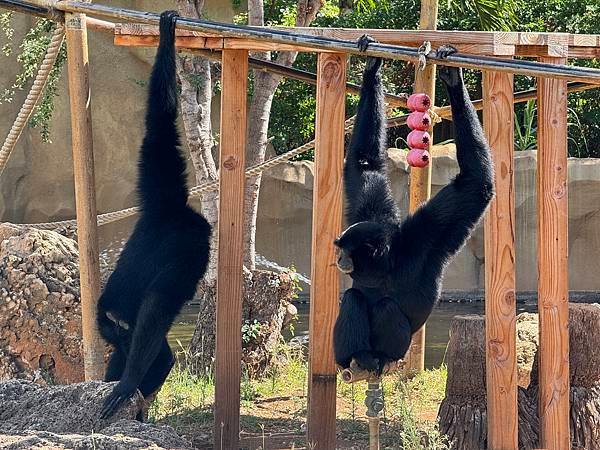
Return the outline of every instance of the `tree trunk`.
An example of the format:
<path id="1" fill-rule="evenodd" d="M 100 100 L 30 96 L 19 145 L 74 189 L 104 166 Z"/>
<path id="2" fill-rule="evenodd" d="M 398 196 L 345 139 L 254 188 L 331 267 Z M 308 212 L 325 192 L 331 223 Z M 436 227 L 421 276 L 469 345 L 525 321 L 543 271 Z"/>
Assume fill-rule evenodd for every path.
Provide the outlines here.
<path id="1" fill-rule="evenodd" d="M 463 450 L 483 450 L 487 448 L 487 409 L 486 384 L 485 325 L 483 316 L 469 315 L 455 317 L 452 322 L 447 353 L 448 373 L 445 397 L 441 404 L 438 416 L 441 432 L 447 436 L 451 449 Z M 519 388 L 518 392 L 519 414 L 519 448 L 531 449 L 536 447 L 539 427 L 535 406 L 526 394 L 525 389 Z"/>
<path id="2" fill-rule="evenodd" d="M 570 424 L 572 449 L 582 449 L 591 450 L 600 448 L 600 351 L 600 306 L 596 304 L 569 304 L 569 311 L 569 356 L 570 378 Z M 537 403 L 539 382 L 538 365 L 538 355 L 536 355 L 532 371 L 531 384 L 528 390 L 530 397 Z"/>
<path id="3" fill-rule="evenodd" d="M 268 139 L 267 135 L 272 102 L 277 87 L 282 77 L 268 72 L 253 70 L 254 92 L 251 102 L 248 118 L 247 157 L 248 166 L 264 162 Z M 245 244 L 244 263 L 250 269 L 255 269 L 256 246 L 256 224 L 261 176 L 257 176 L 247 180 L 245 196 Z M 296 21 L 296 26 L 310 26 L 322 4 L 322 0 L 299 0 Z M 248 0 L 248 17 L 249 25 L 264 26 L 264 0 Z M 281 52 L 276 59 L 277 63 L 287 66 L 291 66 L 296 58 L 298 52 Z M 252 55 L 261 59 L 270 60 L 270 53 L 265 52 Z"/>
<path id="4" fill-rule="evenodd" d="M 197 56 L 190 56 L 180 55 L 177 59 L 177 71 L 181 86 L 181 113 L 186 139 L 194 169 L 197 184 L 208 181 L 214 181 L 218 179 L 217 166 L 213 154 L 214 142 L 211 125 L 211 106 L 213 87 L 210 63 L 208 59 Z M 218 219 L 218 192 L 212 191 L 203 194 L 201 200 L 201 209 L 204 216 L 214 229 L 211 241 L 211 254 L 207 271 L 203 281 L 203 285 L 212 286 L 216 281 L 216 257 L 217 239 L 216 226 Z M 195 18 L 199 18 L 204 4 L 204 0 L 177 0 L 178 12 L 183 16 Z"/>

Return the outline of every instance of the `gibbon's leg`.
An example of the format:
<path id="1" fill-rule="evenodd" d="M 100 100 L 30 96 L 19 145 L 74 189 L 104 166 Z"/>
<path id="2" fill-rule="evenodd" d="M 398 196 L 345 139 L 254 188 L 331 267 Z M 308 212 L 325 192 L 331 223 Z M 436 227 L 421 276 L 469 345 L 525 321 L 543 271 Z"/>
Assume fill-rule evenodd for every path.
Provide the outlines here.
<path id="1" fill-rule="evenodd" d="M 108 418 L 126 401 L 133 396 L 145 377 L 150 367 L 160 353 L 163 342 L 175 317 L 176 312 L 170 311 L 171 302 L 178 303 L 179 299 L 172 299 L 169 295 L 153 292 L 144 301 L 139 312 L 135 326 L 124 372 L 120 380 L 111 393 L 106 399 L 101 412 L 101 418 Z"/>
<path id="2" fill-rule="evenodd" d="M 150 367 L 147 372 L 139 387 L 140 393 L 146 398 L 160 389 L 175 363 L 175 359 L 171 349 L 166 339 L 164 339 L 159 353 Z"/>
<path id="3" fill-rule="evenodd" d="M 375 369 L 377 365 L 370 354 L 371 347 L 370 342 L 370 333 L 369 316 L 367 299 L 362 295 L 360 291 L 351 288 L 346 291 L 342 300 L 338 317 L 334 327 L 334 352 L 336 361 L 341 367 L 345 368 L 349 367 L 353 357 L 359 365 L 365 369 Z"/>
<path id="4" fill-rule="evenodd" d="M 386 362 L 400 360 L 404 357 L 409 348 L 412 336 L 410 323 L 400 307 L 400 302 L 388 297 L 379 300 L 376 304 L 372 306 L 370 319 L 371 327 L 371 343 L 375 356 L 385 355 L 385 358 L 379 356 L 379 374 L 383 369 Z"/>
<path id="5" fill-rule="evenodd" d="M 109 382 L 118 381 L 121 377 L 125 368 L 126 360 L 126 355 L 121 348 L 115 347 L 112 352 L 109 359 L 104 377 L 104 381 Z"/>

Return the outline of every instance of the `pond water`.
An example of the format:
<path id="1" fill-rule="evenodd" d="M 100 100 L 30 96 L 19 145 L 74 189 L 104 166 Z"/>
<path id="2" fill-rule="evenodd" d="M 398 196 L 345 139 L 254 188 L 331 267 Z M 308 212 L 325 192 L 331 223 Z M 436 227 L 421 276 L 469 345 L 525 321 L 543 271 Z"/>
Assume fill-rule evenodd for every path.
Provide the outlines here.
<path id="1" fill-rule="evenodd" d="M 480 300 L 470 302 L 440 302 L 434 309 L 427 323 L 426 340 L 425 365 L 428 368 L 438 367 L 444 360 L 448 338 L 448 334 L 452 318 L 457 315 L 474 314 L 484 314 L 484 303 Z M 173 349 L 179 349 L 179 342 L 186 348 L 193 333 L 198 311 L 198 307 L 194 305 L 188 305 L 182 312 L 168 336 L 169 342 Z M 295 324 L 295 336 L 308 335 L 309 313 L 309 303 L 297 303 L 298 315 L 298 320 Z M 517 313 L 524 312 L 534 312 L 538 306 L 533 302 L 528 302 L 517 305 Z M 290 338 L 289 332 L 285 337 Z"/>

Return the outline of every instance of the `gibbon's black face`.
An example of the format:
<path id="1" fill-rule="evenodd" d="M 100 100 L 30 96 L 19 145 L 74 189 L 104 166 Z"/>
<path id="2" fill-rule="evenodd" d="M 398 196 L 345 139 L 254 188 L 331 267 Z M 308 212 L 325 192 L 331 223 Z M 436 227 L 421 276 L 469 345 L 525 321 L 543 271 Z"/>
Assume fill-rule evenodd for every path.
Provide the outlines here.
<path id="1" fill-rule="evenodd" d="M 381 282 L 383 277 L 387 274 L 389 245 L 386 229 L 380 224 L 373 222 L 359 222 L 347 228 L 334 242 L 337 248 L 337 267 L 344 273 L 349 275 L 358 282 L 369 287 L 377 287 Z"/>

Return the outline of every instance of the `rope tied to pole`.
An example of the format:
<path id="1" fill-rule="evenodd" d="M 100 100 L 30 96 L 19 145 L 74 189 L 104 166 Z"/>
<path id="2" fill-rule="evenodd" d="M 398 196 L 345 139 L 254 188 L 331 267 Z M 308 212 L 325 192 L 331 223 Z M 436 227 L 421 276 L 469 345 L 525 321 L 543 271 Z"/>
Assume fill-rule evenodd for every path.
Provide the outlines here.
<path id="1" fill-rule="evenodd" d="M 418 48 L 417 52 L 418 56 L 418 68 L 421 72 L 422 71 L 424 70 L 427 64 L 427 56 L 431 51 L 432 49 L 431 42 L 427 41 L 424 41 L 422 45 Z"/>
<path id="2" fill-rule="evenodd" d="M 45 56 L 39 68 L 31 88 L 10 130 L 0 150 L 0 175 L 1 175 L 15 146 L 19 139 L 23 130 L 41 97 L 51 71 L 54 66 L 64 39 L 65 32 L 63 23 L 57 23 Z"/>

